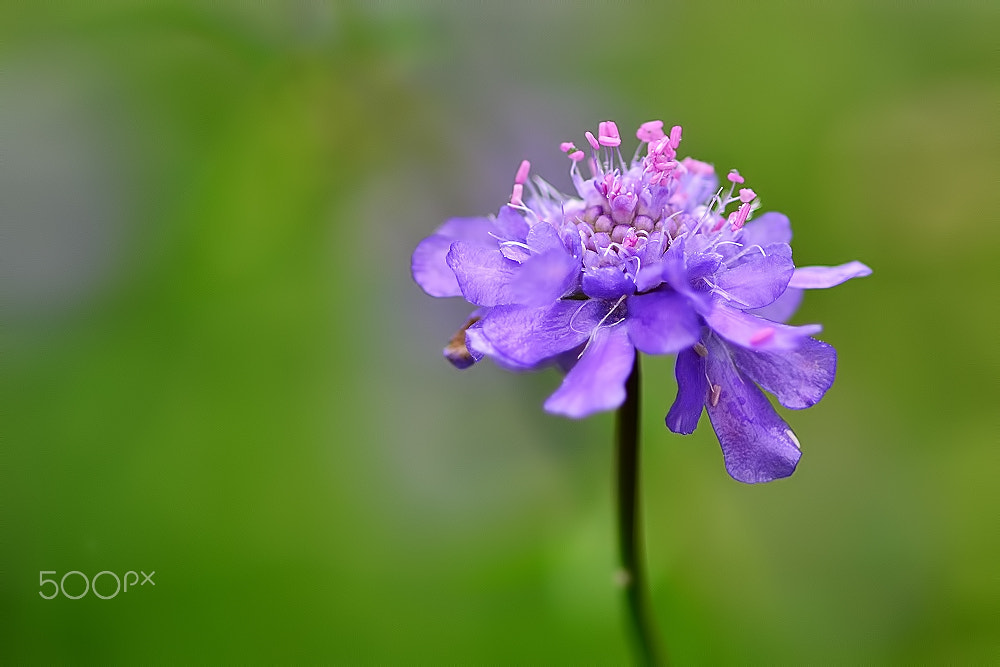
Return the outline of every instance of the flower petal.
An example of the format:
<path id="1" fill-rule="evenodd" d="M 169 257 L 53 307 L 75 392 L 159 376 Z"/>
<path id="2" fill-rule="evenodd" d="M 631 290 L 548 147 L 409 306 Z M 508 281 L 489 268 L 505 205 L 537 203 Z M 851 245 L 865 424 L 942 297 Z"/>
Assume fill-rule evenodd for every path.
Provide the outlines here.
<path id="1" fill-rule="evenodd" d="M 498 249 L 461 241 L 453 242 L 446 257 L 448 265 L 452 269 L 463 296 L 471 303 L 482 306 L 494 306 L 516 302 L 509 286 L 520 264 L 504 257 Z"/>
<path id="2" fill-rule="evenodd" d="M 628 310 L 626 325 L 630 340 L 637 349 L 648 354 L 673 354 L 698 342 L 701 327 L 696 313 L 684 295 L 672 290 L 660 290 L 630 297 L 626 302 Z"/>
<path id="3" fill-rule="evenodd" d="M 807 337 L 799 348 L 790 351 L 778 352 L 755 351 L 737 347 L 730 348 L 735 362 L 741 371 L 767 391 L 775 395 L 782 405 L 791 409 L 803 409 L 817 403 L 834 382 L 836 367 L 836 352 L 832 345 Z"/>
<path id="4" fill-rule="evenodd" d="M 494 222 L 495 227 L 499 236 L 506 240 L 512 240 L 524 242 L 528 234 L 529 229 L 529 225 L 522 215 L 513 208 L 509 206 L 504 206 L 500 210 Z"/>
<path id="5" fill-rule="evenodd" d="M 819 289 L 832 287 L 853 278 L 869 276 L 873 271 L 861 262 L 853 261 L 842 265 L 830 267 L 820 266 L 801 267 L 796 269 L 789 283 L 789 287 L 808 289 Z"/>
<path id="6" fill-rule="evenodd" d="M 546 411 L 574 418 L 583 418 L 595 412 L 614 409 L 621 405 L 626 395 L 624 386 L 633 367 L 636 353 L 623 326 L 598 327 L 582 356 L 565 377 L 561 386 L 547 400 L 544 406 Z"/>
<path id="7" fill-rule="evenodd" d="M 565 251 L 562 240 L 557 230 L 547 222 L 543 221 L 532 225 L 527 235 L 526 242 L 533 252 L 540 253 L 556 250 Z"/>
<path id="8" fill-rule="evenodd" d="M 495 246 L 496 240 L 490 236 L 493 224 L 486 218 L 454 218 L 447 221 L 432 235 L 421 241 L 414 251 L 411 260 L 411 272 L 415 281 L 431 296 L 442 297 L 461 296 L 462 292 L 453 272 L 447 263 L 446 257 L 454 241 L 461 240 Z"/>
<path id="9" fill-rule="evenodd" d="M 530 307 L 518 305 L 499 306 L 493 309 L 482 322 L 482 332 L 496 354 L 520 366 L 531 367 L 585 342 L 607 310 L 602 302 L 565 300 L 539 307 Z"/>
<path id="10" fill-rule="evenodd" d="M 751 314 L 740 311 L 721 304 L 717 304 L 710 312 L 704 315 L 706 321 L 713 330 L 732 343 L 751 349 L 774 351 L 795 349 L 808 337 L 821 331 L 822 327 L 818 324 L 798 326 L 794 327 L 763 319 Z"/>
<path id="11" fill-rule="evenodd" d="M 636 287 L 635 282 L 617 266 L 605 266 L 586 270 L 583 275 L 581 284 L 583 292 L 591 298 L 606 299 L 617 299 L 625 295 L 634 294 Z"/>
<path id="12" fill-rule="evenodd" d="M 804 294 L 803 290 L 794 288 L 786 288 L 784 292 L 773 302 L 761 308 L 747 310 L 747 312 L 767 320 L 778 322 L 785 322 L 792 317 L 801 303 Z"/>
<path id="13" fill-rule="evenodd" d="M 774 302 L 785 290 L 795 269 L 792 259 L 790 246 L 782 243 L 772 243 L 763 248 L 766 254 L 753 252 L 734 267 L 719 273 L 717 279 L 717 285 L 746 308 L 758 308 Z"/>
<path id="14" fill-rule="evenodd" d="M 775 212 L 767 212 L 749 222 L 743 229 L 739 241 L 745 246 L 757 245 L 764 246 L 773 243 L 780 243 L 789 244 L 792 238 L 792 232 L 788 217 L 781 213 Z"/>
<path id="15" fill-rule="evenodd" d="M 577 281 L 580 268 L 579 261 L 560 247 L 531 257 L 522 264 L 511 284 L 511 295 L 516 303 L 535 306 L 539 306 L 555 301 L 569 292 Z"/>
<path id="16" fill-rule="evenodd" d="M 678 393 L 665 418 L 667 427 L 675 433 L 690 434 L 695 430 L 706 402 L 709 387 L 706 378 L 705 360 L 691 348 L 679 352 L 675 366 L 675 375 L 678 387 Z"/>
<path id="17" fill-rule="evenodd" d="M 693 288 L 691 283 L 693 277 L 700 277 L 714 272 L 718 267 L 718 256 L 705 256 L 701 254 L 695 254 L 691 261 L 694 266 L 689 266 L 688 258 L 685 254 L 687 239 L 681 237 L 672 244 L 664 255 L 660 265 L 662 269 L 662 277 L 673 289 L 687 297 L 698 310 L 710 310 L 712 301 L 710 293 L 697 291 Z"/>
<path id="18" fill-rule="evenodd" d="M 719 439 L 728 473 L 736 480 L 747 483 L 761 483 L 788 476 L 793 473 L 801 455 L 796 438 L 786 423 L 777 415 L 767 399 L 751 380 L 740 373 L 733 364 L 722 341 L 710 341 L 707 367 L 708 381 L 720 389 L 706 405 L 710 420 Z"/>

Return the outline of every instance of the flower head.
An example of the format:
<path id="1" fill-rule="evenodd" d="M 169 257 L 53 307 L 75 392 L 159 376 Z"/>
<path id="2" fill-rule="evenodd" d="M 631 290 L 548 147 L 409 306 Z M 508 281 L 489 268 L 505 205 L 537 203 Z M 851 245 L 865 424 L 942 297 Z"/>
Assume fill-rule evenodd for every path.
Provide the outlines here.
<path id="1" fill-rule="evenodd" d="M 833 383 L 836 361 L 834 348 L 811 337 L 822 329 L 819 325 L 793 326 L 783 324 L 798 306 L 803 289 L 830 287 L 871 271 L 858 261 L 834 267 L 795 268 L 791 257 L 789 219 L 773 211 L 754 218 L 760 202 L 737 171 L 728 172 L 728 187 L 720 186 L 713 166 L 689 157 L 677 159 L 681 126 L 664 133 L 662 121 L 645 122 L 635 134 L 641 143 L 630 163 L 620 153 L 621 137 L 615 122 L 601 122 L 597 136 L 586 132 L 591 151 L 586 179 L 580 168 L 587 155 L 569 141 L 559 147 L 568 156 L 576 196 L 565 195 L 540 178 L 528 179 L 530 164 L 525 160 L 517 171 L 509 203 L 493 218 L 452 218 L 416 247 L 411 260 L 415 282 L 433 297 L 461 296 L 478 308 L 444 350 L 446 358 L 462 369 L 488 356 L 505 368 L 523 371 L 556 364 L 567 372 L 563 382 L 544 404 L 549 412 L 577 418 L 621 406 L 637 350 L 649 354 L 676 354 L 677 397 L 666 418 L 667 427 L 678 433 L 692 433 L 705 408 L 721 444 L 728 472 L 742 482 L 764 482 L 792 474 L 800 457 L 798 440 L 759 389 L 770 391 L 785 408 L 806 408 L 817 402 Z"/>

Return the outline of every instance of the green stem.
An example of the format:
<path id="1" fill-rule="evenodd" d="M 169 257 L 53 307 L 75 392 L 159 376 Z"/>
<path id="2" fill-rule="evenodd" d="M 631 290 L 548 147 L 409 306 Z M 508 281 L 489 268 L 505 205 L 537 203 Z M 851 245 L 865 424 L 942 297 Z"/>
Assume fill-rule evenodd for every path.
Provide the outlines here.
<path id="1" fill-rule="evenodd" d="M 617 441 L 616 445 L 617 475 L 618 527 L 620 565 L 620 581 L 625 591 L 629 622 L 639 662 L 644 665 L 663 665 L 667 662 L 660 654 L 653 629 L 654 625 L 646 598 L 646 582 L 644 562 L 644 549 L 641 526 L 639 470 L 639 421 L 640 409 L 639 381 L 640 377 L 638 352 L 636 354 L 633 369 L 626 383 L 626 397 L 617 414 Z"/>

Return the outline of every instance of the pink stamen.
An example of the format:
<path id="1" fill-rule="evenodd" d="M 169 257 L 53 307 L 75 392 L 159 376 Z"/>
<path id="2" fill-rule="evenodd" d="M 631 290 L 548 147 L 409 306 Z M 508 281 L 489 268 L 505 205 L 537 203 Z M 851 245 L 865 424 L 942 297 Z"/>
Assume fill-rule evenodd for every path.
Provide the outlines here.
<path id="1" fill-rule="evenodd" d="M 750 204 L 745 203 L 740 206 L 738 210 L 730 214 L 727 220 L 730 223 L 732 231 L 737 231 L 743 227 L 750 212 Z"/>
<path id="2" fill-rule="evenodd" d="M 621 145 L 621 138 L 617 127 L 614 121 L 602 121 L 599 126 L 598 142 L 602 145 L 610 147 L 615 147 Z"/>
<path id="3" fill-rule="evenodd" d="M 568 157 L 574 162 L 578 162 L 584 159 L 585 155 L 583 151 L 577 150 L 568 154 Z"/>
<path id="4" fill-rule="evenodd" d="M 744 179 L 737 170 L 733 169 L 729 173 L 727 177 L 728 180 L 733 183 L 740 184 L 744 183 Z"/>
<path id="5" fill-rule="evenodd" d="M 739 190 L 739 197 L 740 201 L 744 203 L 748 203 L 752 201 L 756 196 L 755 192 L 751 189 L 747 188 L 744 188 Z"/>
<path id="6" fill-rule="evenodd" d="M 594 150 L 599 150 L 600 146 L 598 141 L 591 132 L 587 131 L 585 135 L 589 143 Z"/>
<path id="7" fill-rule="evenodd" d="M 775 329 L 772 327 L 766 327 L 755 332 L 751 337 L 749 341 L 751 345 L 759 345 L 774 337 Z"/>
<path id="8" fill-rule="evenodd" d="M 510 200 L 510 204 L 514 206 L 523 206 L 524 204 L 522 199 L 523 191 L 523 185 L 519 183 L 514 184 Z"/>
<path id="9" fill-rule="evenodd" d="M 673 149 L 677 149 L 681 140 L 682 130 L 682 126 L 672 126 L 670 133 L 670 145 Z"/>
<path id="10" fill-rule="evenodd" d="M 523 160 L 520 165 L 516 174 L 515 179 L 515 184 L 523 184 L 526 182 L 527 178 L 530 168 L 530 162 L 527 160 Z"/>
<path id="11" fill-rule="evenodd" d="M 571 142 L 562 142 L 560 145 L 560 150 L 565 153 L 575 149 L 575 145 Z"/>
<path id="12" fill-rule="evenodd" d="M 637 138 L 641 141 L 650 142 L 656 141 L 664 137 L 663 126 L 663 121 L 659 120 L 654 120 L 641 124 L 636 134 Z"/>

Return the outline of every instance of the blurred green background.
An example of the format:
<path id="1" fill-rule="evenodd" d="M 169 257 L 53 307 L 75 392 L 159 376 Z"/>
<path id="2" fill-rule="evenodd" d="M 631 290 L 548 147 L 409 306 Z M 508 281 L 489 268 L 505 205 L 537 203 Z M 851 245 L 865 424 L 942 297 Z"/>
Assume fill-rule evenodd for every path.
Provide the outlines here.
<path id="1" fill-rule="evenodd" d="M 787 416 L 804 445 L 802 464 L 791 479 L 755 488 L 728 479 L 708 420 L 689 438 L 668 434 L 661 421 L 675 391 L 671 358 L 644 360 L 644 478 L 650 577 L 660 632 L 679 664 L 962 663 L 997 661 L 1000 645 L 997 292 L 1000 72 L 1000 4 L 987 2 L 841 3 L 519 3 L 493 11 L 481 3 L 100 3 L 5 3 L 0 11 L 0 213 L 3 219 L 3 442 L 0 451 L 0 657 L 6 662 L 236 662 L 621 664 L 629 660 L 614 586 L 611 415 L 575 422 L 544 415 L 541 402 L 560 382 L 556 372 L 513 376 L 488 363 L 458 373 L 439 354 L 468 311 L 461 302 L 426 297 L 409 278 L 409 254 L 445 217 L 496 212 L 523 157 L 559 187 L 568 188 L 567 162 L 556 146 L 611 117 L 625 130 L 654 117 L 685 125 L 682 153 L 742 171 L 765 205 L 792 217 L 797 264 L 866 261 L 876 274 L 808 297 L 796 321 L 820 321 L 841 355 L 837 383 L 817 408 Z M 41 599 L 38 572 L 155 571 L 154 582 L 109 599 Z M 73 595 L 84 587 L 75 574 L 65 581 Z"/>

